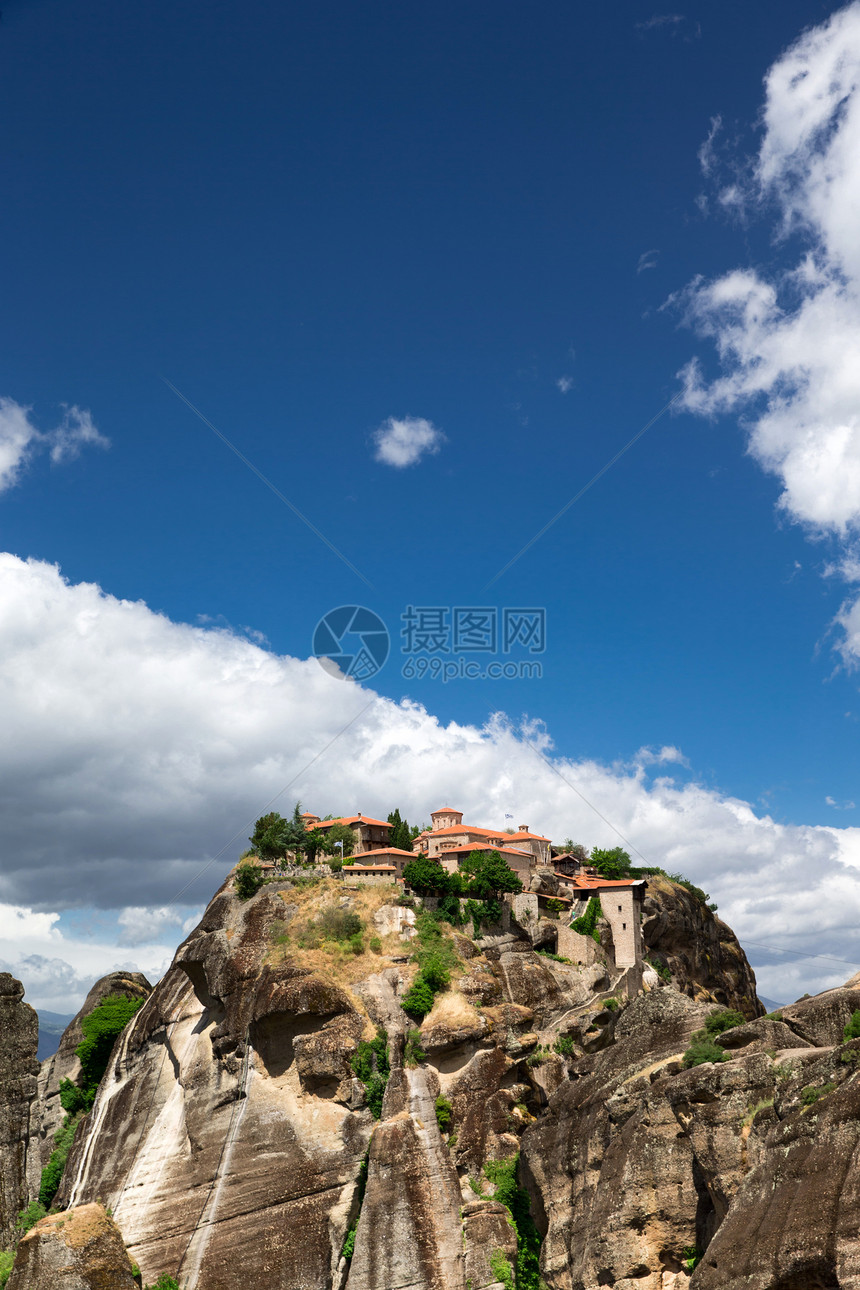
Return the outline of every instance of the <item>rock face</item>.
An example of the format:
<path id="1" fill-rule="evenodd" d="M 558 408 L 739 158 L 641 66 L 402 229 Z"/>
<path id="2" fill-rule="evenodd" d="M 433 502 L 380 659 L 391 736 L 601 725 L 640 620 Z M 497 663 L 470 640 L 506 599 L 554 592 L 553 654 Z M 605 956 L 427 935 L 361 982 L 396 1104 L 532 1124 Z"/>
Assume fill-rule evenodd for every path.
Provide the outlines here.
<path id="1" fill-rule="evenodd" d="M 734 1008 L 752 1020 L 764 1012 L 757 999 L 755 977 L 743 951 L 732 930 L 709 910 L 692 892 L 660 875 L 648 876 L 644 910 L 643 936 L 647 955 L 671 971 L 673 985 L 691 998 L 725 1008 Z"/>
<path id="2" fill-rule="evenodd" d="M 457 933 L 450 984 L 418 1027 L 399 1006 L 415 974 L 410 955 L 428 931 L 371 888 L 348 897 L 329 878 L 309 889 L 276 882 L 242 903 L 227 881 L 118 1042 L 92 1112 L 78 1130 L 57 1200 L 78 1209 L 100 1199 L 109 1205 L 146 1283 L 166 1273 L 191 1290 L 233 1290 L 238 1280 L 249 1290 L 494 1290 L 510 1283 L 518 1245 L 511 1214 L 528 1208 L 542 1238 L 541 1274 L 551 1290 L 860 1290 L 860 1041 L 842 1043 L 843 1028 L 860 1004 L 860 981 L 783 1009 L 780 1018 L 761 1017 L 752 972 L 730 931 L 683 888 L 658 882 L 646 912 L 646 936 L 657 961 L 670 967 L 679 989 L 650 972 L 644 991 L 627 1000 L 624 975 L 602 962 L 579 968 L 539 954 L 518 924 L 479 941 Z M 718 1037 L 728 1060 L 684 1069 L 681 1055 L 716 1005 L 738 1008 L 749 1020 Z M 375 951 L 319 940 L 313 920 L 356 911 L 377 940 Z M 520 1153 L 516 1206 L 503 1170 L 484 1167 Z"/>
<path id="3" fill-rule="evenodd" d="M 137 1290 L 138 1285 L 118 1229 L 101 1205 L 89 1204 L 79 1208 L 44 1218 L 23 1237 L 19 1245 L 7 1290 Z"/>
<path id="4" fill-rule="evenodd" d="M 13 1241 L 18 1214 L 27 1204 L 35 1188 L 37 1193 L 41 1167 L 38 1155 L 30 1146 L 31 1108 L 36 1099 L 39 1067 L 36 1057 L 38 1042 L 38 1018 L 35 1010 L 23 1002 L 24 990 L 22 984 L 8 973 L 0 973 L 0 1248 L 8 1248 Z"/>
<path id="5" fill-rule="evenodd" d="M 61 1080 L 66 1079 L 76 1082 L 80 1072 L 80 1064 L 74 1051 L 84 1038 L 80 1021 L 110 994 L 124 994 L 136 998 L 146 998 L 153 988 L 141 973 L 119 971 L 111 973 L 97 981 L 89 992 L 83 1005 L 64 1032 L 56 1052 L 43 1062 L 39 1075 L 39 1094 L 40 1116 L 38 1128 L 42 1166 L 46 1163 L 53 1147 L 53 1136 L 63 1123 L 64 1112 L 60 1103 L 59 1088 Z"/>

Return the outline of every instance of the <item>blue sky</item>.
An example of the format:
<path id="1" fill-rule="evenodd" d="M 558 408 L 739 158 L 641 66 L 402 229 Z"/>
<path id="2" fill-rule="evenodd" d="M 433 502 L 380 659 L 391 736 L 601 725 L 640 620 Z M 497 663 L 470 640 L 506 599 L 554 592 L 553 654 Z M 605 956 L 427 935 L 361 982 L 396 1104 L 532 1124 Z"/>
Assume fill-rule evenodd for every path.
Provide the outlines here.
<path id="1" fill-rule="evenodd" d="M 784 827 L 854 825 L 859 708 L 851 623 L 832 627 L 853 582 L 853 522 L 817 494 L 777 506 L 791 473 L 748 446 L 761 412 L 745 383 L 756 360 L 736 349 L 715 301 L 689 283 L 716 281 L 738 267 L 778 281 L 813 247 L 839 260 L 835 237 L 807 224 L 778 239 L 789 180 L 765 202 L 725 198 L 733 183 L 743 188 L 765 139 L 763 78 L 800 34 L 838 11 L 830 4 L 648 6 L 389 5 L 76 4 L 8 2 L 0 28 L 0 113 L 5 121 L 0 396 L 31 409 L 28 424 L 48 436 L 69 406 L 86 410 L 108 446 L 84 438 L 50 462 L 51 439 L 34 439 L 0 500 L 1 547 L 181 623 L 246 631 L 276 657 L 307 658 L 315 622 L 337 604 L 366 603 L 398 633 L 405 605 L 545 606 L 548 617 L 542 680 L 406 680 L 397 646 L 372 689 L 388 701 L 415 700 L 440 722 L 481 727 L 496 712 L 546 723 L 558 756 L 611 768 L 632 766 L 638 749 L 671 746 L 675 784 L 743 803 Z M 487 592 L 484 585 L 677 392 L 692 357 L 703 364 L 699 398 L 666 414 Z M 374 434 L 389 419 L 422 418 L 443 433 L 437 451 L 402 469 L 377 459 Z M 368 588 L 169 390 L 171 380 L 368 578 Z M 198 856 L 175 849 L 176 870 L 129 894 L 130 908 L 159 907 Z M 57 893 L 54 905 L 79 930 L 100 895 Z M 6 898 L 38 910 L 52 898 L 10 881 Z M 660 835 L 645 832 L 640 846 L 659 864 Z M 745 344 L 769 344 L 748 319 Z M 134 745 L 145 755 L 146 731 L 134 724 Z M 779 399 L 778 375 L 762 397 Z"/>

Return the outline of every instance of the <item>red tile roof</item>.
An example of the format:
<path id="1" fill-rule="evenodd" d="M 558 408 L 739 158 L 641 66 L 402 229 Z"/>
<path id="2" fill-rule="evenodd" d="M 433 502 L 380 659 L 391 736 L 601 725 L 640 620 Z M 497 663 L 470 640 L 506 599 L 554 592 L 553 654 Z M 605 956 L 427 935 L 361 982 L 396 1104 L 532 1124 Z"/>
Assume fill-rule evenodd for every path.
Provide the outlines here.
<path id="1" fill-rule="evenodd" d="M 365 852 L 357 853 L 362 857 L 378 855 L 394 855 L 407 856 L 413 859 L 418 858 L 415 852 L 408 851 L 393 847 L 384 847 L 382 848 L 376 848 Z M 348 860 L 353 857 L 347 857 Z"/>
<path id="2" fill-rule="evenodd" d="M 517 839 L 530 838 L 538 840 L 550 842 L 552 840 L 542 835 L 537 834 L 526 830 L 522 830 L 506 836 Z"/>
<path id="3" fill-rule="evenodd" d="M 505 835 L 504 831 L 490 830 L 478 827 L 462 824 L 431 831 L 430 836 L 437 837 L 455 834 L 468 833 L 485 836 L 489 838 L 501 838 L 505 836 L 510 837 L 510 835 Z"/>
<path id="4" fill-rule="evenodd" d="M 471 843 L 456 847 L 450 847 L 440 854 L 443 856 L 455 854 L 459 852 L 472 852 L 477 851 L 482 852 L 487 850 L 486 845 L 479 843 Z M 500 846 L 492 849 L 502 855 L 509 854 L 522 858 L 533 859 L 532 853 L 521 849 Z"/>
<path id="5" fill-rule="evenodd" d="M 396 866 L 384 864 L 375 864 L 369 865 L 361 864 L 343 865 L 342 872 L 355 871 L 375 871 L 396 872 Z"/>
<path id="6" fill-rule="evenodd" d="M 458 811 L 454 808 L 444 807 L 431 812 L 431 818 L 436 815 L 441 814 L 457 814 L 462 816 L 463 812 Z"/>
<path id="7" fill-rule="evenodd" d="M 381 826 L 390 829 L 392 825 L 387 821 L 383 821 L 370 817 L 359 815 L 355 815 L 348 817 L 341 817 L 329 820 L 322 820 L 313 827 L 325 829 L 338 824 L 343 825 L 352 826 L 356 824 L 365 824 L 375 826 Z"/>
<path id="8" fill-rule="evenodd" d="M 589 890 L 598 890 L 602 888 L 630 888 L 642 882 L 642 879 L 610 880 L 598 877 L 580 875 L 570 876 L 558 873 L 556 876 L 574 885 L 574 887 Z"/>

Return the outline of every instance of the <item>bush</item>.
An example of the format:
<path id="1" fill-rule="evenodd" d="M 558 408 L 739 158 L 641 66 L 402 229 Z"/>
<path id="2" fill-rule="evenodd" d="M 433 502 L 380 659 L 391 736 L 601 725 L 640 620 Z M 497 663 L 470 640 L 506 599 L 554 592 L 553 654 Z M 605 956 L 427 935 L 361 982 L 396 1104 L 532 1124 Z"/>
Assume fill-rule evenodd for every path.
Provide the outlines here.
<path id="1" fill-rule="evenodd" d="M 808 1106 L 812 1105 L 820 1099 L 832 1093 L 836 1088 L 835 1083 L 828 1083 L 818 1087 L 812 1086 L 804 1087 L 801 1094 L 801 1101 L 803 1106 Z"/>
<path id="2" fill-rule="evenodd" d="M 0 1290 L 5 1287 L 10 1275 L 14 1261 L 14 1251 L 0 1251 Z"/>
<path id="3" fill-rule="evenodd" d="M 683 1055 L 683 1066 L 688 1069 L 699 1065 L 712 1062 L 716 1063 L 729 1060 L 729 1054 L 714 1042 L 705 1029 L 693 1033 L 690 1046 Z"/>
<path id="4" fill-rule="evenodd" d="M 618 999 L 613 997 L 608 999 L 603 1002 L 603 1008 L 610 1011 L 614 1012 L 619 1010 L 621 1005 Z"/>
<path id="5" fill-rule="evenodd" d="M 649 956 L 646 961 L 651 968 L 657 973 L 659 977 L 668 983 L 672 982 L 672 973 L 668 966 Z"/>
<path id="6" fill-rule="evenodd" d="M 839 1058 L 840 1062 L 846 1064 L 860 1064 L 860 1048 L 856 1047 L 851 1047 L 842 1051 Z"/>
<path id="7" fill-rule="evenodd" d="M 688 1246 L 682 1252 L 682 1261 L 687 1271 L 692 1272 L 697 1266 L 703 1257 L 703 1252 L 696 1246 Z"/>
<path id="8" fill-rule="evenodd" d="M 597 924 L 602 912 L 599 897 L 593 896 L 589 900 L 585 912 L 571 923 L 572 929 L 581 935 L 592 937 L 599 945 L 599 934 L 597 930 Z"/>
<path id="9" fill-rule="evenodd" d="M 329 906 L 323 910 L 316 921 L 316 925 L 323 938 L 341 941 L 348 941 L 362 931 L 362 920 L 356 913 L 338 906 Z"/>
<path id="10" fill-rule="evenodd" d="M 237 868 L 234 881 L 236 892 L 240 900 L 246 900 L 254 896 L 263 885 L 264 879 L 261 867 L 257 863 L 241 862 Z"/>
<path id="11" fill-rule="evenodd" d="M 95 1089 L 85 1092 L 66 1077 L 60 1081 L 59 1090 L 61 1106 L 68 1115 L 75 1115 L 80 1111 L 87 1111 L 91 1109 L 95 1094 Z"/>
<path id="12" fill-rule="evenodd" d="M 380 1028 L 374 1041 L 361 1041 L 351 1060 L 351 1065 L 354 1072 L 364 1085 L 367 1104 L 375 1119 L 380 1119 L 384 1093 L 390 1072 L 386 1032 Z"/>
<path id="13" fill-rule="evenodd" d="M 166 1274 L 162 1274 L 159 1278 L 157 1282 L 152 1285 L 148 1285 L 144 1290 L 182 1290 L 175 1278 Z"/>
<path id="14" fill-rule="evenodd" d="M 567 964 L 571 964 L 571 959 L 553 952 L 541 949 L 534 951 L 538 954 L 560 963 Z"/>
<path id="15" fill-rule="evenodd" d="M 97 1088 L 105 1072 L 115 1040 L 144 1002 L 142 998 L 135 998 L 121 994 L 107 995 L 96 1008 L 82 1019 L 81 1026 L 84 1038 L 75 1051 L 81 1065 L 79 1087 L 92 1105 Z"/>
<path id="16" fill-rule="evenodd" d="M 422 1037 L 420 1031 L 414 1028 L 410 1028 L 408 1032 L 404 1049 L 404 1058 L 405 1064 L 409 1067 L 414 1067 L 426 1059 L 426 1053 L 423 1049 L 422 1044 Z"/>
<path id="17" fill-rule="evenodd" d="M 555 1052 L 563 1057 L 567 1057 L 573 1055 L 575 1051 L 575 1046 L 573 1038 L 569 1035 L 559 1036 L 553 1047 Z"/>
<path id="18" fill-rule="evenodd" d="M 518 1155 L 506 1160 L 488 1161 L 484 1167 L 484 1175 L 494 1184 L 495 1192 L 494 1198 L 507 1207 L 517 1234 L 516 1286 L 521 1290 L 540 1290 L 541 1282 L 539 1264 L 541 1237 L 531 1213 L 528 1192 L 517 1184 Z"/>
<path id="19" fill-rule="evenodd" d="M 705 1021 L 705 1030 L 708 1035 L 713 1036 L 745 1023 L 746 1019 L 741 1013 L 732 1009 L 726 1009 L 711 1014 Z"/>
<path id="20" fill-rule="evenodd" d="M 50 1206 L 59 1187 L 66 1161 L 72 1145 L 79 1116 L 66 1116 L 62 1126 L 54 1136 L 55 1146 L 41 1175 L 39 1195 L 39 1203 L 46 1209 Z"/>
<path id="21" fill-rule="evenodd" d="M 516 1290 L 513 1271 L 507 1257 L 502 1249 L 496 1248 L 490 1254 L 490 1269 L 496 1283 L 504 1287 L 504 1290 Z"/>
<path id="22" fill-rule="evenodd" d="M 450 1124 L 452 1117 L 452 1106 L 449 1100 L 440 1095 L 435 1100 L 435 1108 L 437 1123 L 441 1132 L 445 1132 Z"/>
<path id="23" fill-rule="evenodd" d="M 405 1012 L 414 1017 L 421 1019 L 432 1010 L 434 999 L 434 991 L 419 972 L 410 988 L 406 993 L 402 1001 L 402 1006 Z"/>
<path id="24" fill-rule="evenodd" d="M 860 1010 L 856 1010 L 852 1015 L 851 1019 L 844 1029 L 843 1034 L 843 1042 L 851 1039 L 860 1037 Z"/>
<path id="25" fill-rule="evenodd" d="M 372 952 L 378 954 L 382 953 L 382 944 L 381 939 L 377 936 L 373 936 L 369 942 L 369 947 Z"/>
<path id="26" fill-rule="evenodd" d="M 37 1200 L 34 1200 L 23 1210 L 19 1213 L 16 1226 L 23 1233 L 28 1232 L 41 1218 L 45 1217 L 47 1210 L 44 1204 Z"/>

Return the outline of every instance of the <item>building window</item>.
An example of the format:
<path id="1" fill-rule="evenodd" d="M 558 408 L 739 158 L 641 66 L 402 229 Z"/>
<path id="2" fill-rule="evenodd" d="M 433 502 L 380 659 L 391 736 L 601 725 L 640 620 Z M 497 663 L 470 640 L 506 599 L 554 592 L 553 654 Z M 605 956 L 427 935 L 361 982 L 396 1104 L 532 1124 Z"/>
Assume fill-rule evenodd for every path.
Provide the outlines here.
<path id="1" fill-rule="evenodd" d="M 622 912 L 622 907 L 620 904 L 618 907 L 618 912 Z"/>
<path id="2" fill-rule="evenodd" d="M 622 923 L 622 930 L 626 930 L 626 923 Z"/>

